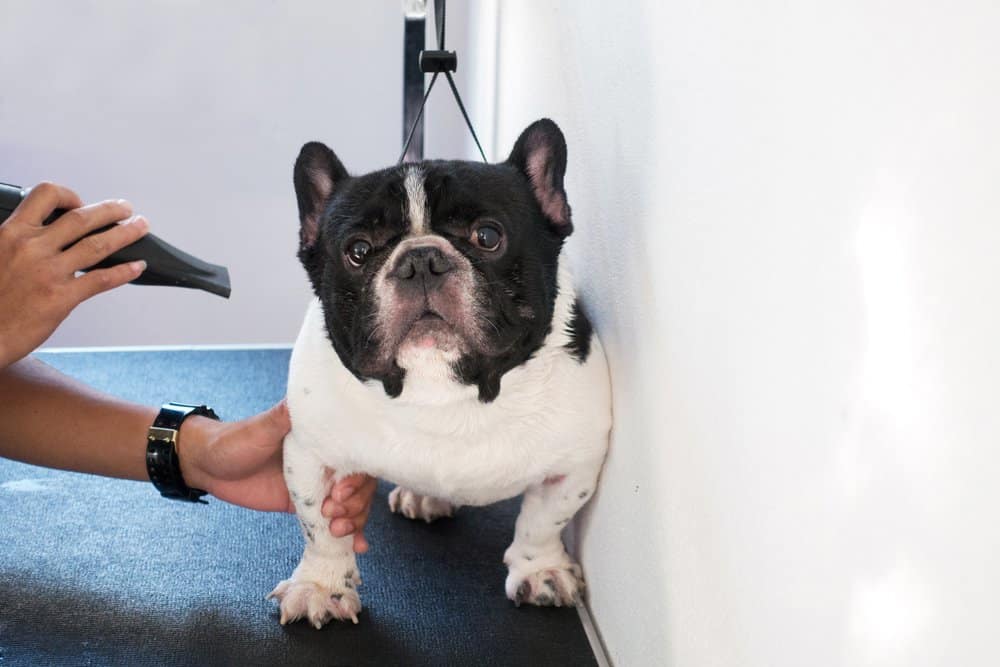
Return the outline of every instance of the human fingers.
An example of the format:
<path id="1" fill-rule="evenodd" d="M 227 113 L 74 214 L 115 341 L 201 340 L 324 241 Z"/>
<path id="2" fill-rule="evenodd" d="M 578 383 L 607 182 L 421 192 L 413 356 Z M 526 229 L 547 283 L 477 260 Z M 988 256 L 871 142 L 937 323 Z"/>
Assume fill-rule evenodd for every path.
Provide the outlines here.
<path id="1" fill-rule="evenodd" d="M 336 519 L 330 523 L 330 531 L 333 536 L 338 537 L 343 537 L 353 533 L 355 537 L 354 542 L 354 550 L 359 553 L 366 551 L 368 547 L 368 543 L 364 535 L 364 529 L 366 525 L 370 511 L 370 506 L 365 508 L 363 512 L 355 517 Z"/>
<path id="2" fill-rule="evenodd" d="M 82 238 L 64 252 L 60 260 L 72 271 L 83 270 L 104 260 L 115 252 L 135 242 L 148 233 L 149 227 L 148 221 L 140 216 L 135 216 L 103 232 Z"/>
<path id="3" fill-rule="evenodd" d="M 367 478 L 357 492 L 342 503 L 334 504 L 333 515 L 330 525 L 331 532 L 336 536 L 344 536 L 353 532 L 362 532 L 366 524 L 371 510 L 372 498 L 377 481 L 375 478 L 366 476 Z"/>
<path id="4" fill-rule="evenodd" d="M 327 496 L 321 506 L 321 514 L 329 518 L 336 516 L 343 516 L 346 512 L 343 511 L 343 502 L 354 494 L 360 486 L 363 475 L 355 474 L 344 478 L 336 482 L 331 488 Z M 328 468 L 325 473 L 328 480 L 335 475 L 335 471 Z"/>
<path id="5" fill-rule="evenodd" d="M 139 277 L 146 268 L 146 261 L 139 260 L 122 264 L 109 268 L 92 271 L 78 278 L 71 282 L 71 292 L 74 303 L 73 307 L 97 294 L 102 293 L 123 285 Z"/>
<path id="6" fill-rule="evenodd" d="M 369 500 L 377 485 L 377 481 L 375 478 L 363 473 L 356 473 L 345 478 L 339 482 L 335 486 L 332 494 L 336 500 L 343 502 L 347 500 L 353 495 L 358 494 Z"/>
<path id="7" fill-rule="evenodd" d="M 366 507 L 370 504 L 370 499 L 363 494 L 359 493 L 355 493 L 343 501 L 335 502 L 330 513 L 330 518 L 349 517 L 353 517 L 361 514 Z"/>
<path id="8" fill-rule="evenodd" d="M 84 205 L 78 195 L 68 188 L 49 182 L 42 182 L 32 188 L 11 215 L 3 224 L 4 226 L 19 227 L 40 227 L 42 222 L 57 208 L 74 209 Z"/>
<path id="9" fill-rule="evenodd" d="M 335 502 L 329 495 L 324 500 L 321 506 L 321 515 L 327 518 L 332 518 L 336 507 L 339 507 L 339 503 Z"/>
<path id="10" fill-rule="evenodd" d="M 107 200 L 75 208 L 66 212 L 50 225 L 46 237 L 51 244 L 57 249 L 61 249 L 77 242 L 89 233 L 128 218 L 133 212 L 131 204 L 124 200 Z"/>
<path id="11" fill-rule="evenodd" d="M 353 550 L 357 553 L 365 553 L 369 548 L 369 544 L 363 532 L 363 526 L 359 527 L 353 522 L 342 518 L 330 526 L 331 534 L 335 537 L 343 537 L 353 534 Z"/>
<path id="12" fill-rule="evenodd" d="M 370 504 L 372 496 L 377 486 L 377 480 L 365 474 L 359 473 L 344 478 L 335 484 L 321 506 L 321 513 L 328 518 L 333 518 L 355 514 L 360 510 L 362 506 Z"/>

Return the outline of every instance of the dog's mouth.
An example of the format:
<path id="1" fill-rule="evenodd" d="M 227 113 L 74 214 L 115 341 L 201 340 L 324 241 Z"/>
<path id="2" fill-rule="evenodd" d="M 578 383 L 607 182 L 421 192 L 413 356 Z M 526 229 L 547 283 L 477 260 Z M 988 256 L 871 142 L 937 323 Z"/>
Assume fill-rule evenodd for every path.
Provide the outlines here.
<path id="1" fill-rule="evenodd" d="M 428 308 L 424 310 L 421 314 L 415 321 L 415 323 L 424 322 L 432 322 L 436 321 L 446 323 L 446 320 L 438 313 Z"/>
<path id="2" fill-rule="evenodd" d="M 443 315 L 427 306 L 412 322 L 403 338 L 402 343 L 425 349 L 452 349 L 458 344 L 460 338 L 456 329 Z"/>
<path id="3" fill-rule="evenodd" d="M 407 337 L 411 337 L 416 332 L 421 333 L 425 332 L 446 331 L 453 331 L 454 328 L 448 320 L 442 315 L 433 309 L 427 308 L 415 318 L 409 328 Z"/>

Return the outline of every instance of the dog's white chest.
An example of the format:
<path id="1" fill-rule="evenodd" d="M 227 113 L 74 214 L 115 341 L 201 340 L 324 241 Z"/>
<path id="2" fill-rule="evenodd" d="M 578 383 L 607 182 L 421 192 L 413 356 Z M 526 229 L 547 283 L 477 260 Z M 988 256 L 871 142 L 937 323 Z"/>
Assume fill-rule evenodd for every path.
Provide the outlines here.
<path id="1" fill-rule="evenodd" d="M 478 402 L 475 388 L 456 385 L 432 395 L 435 401 L 414 401 L 414 394 L 424 389 L 413 382 L 398 399 L 387 398 L 380 385 L 366 387 L 344 368 L 325 335 L 321 307 L 316 300 L 310 306 L 292 356 L 287 398 L 293 426 L 289 445 L 311 449 L 320 461 L 341 473 L 366 472 L 424 494 L 448 499 L 459 504 L 484 504 L 511 497 L 548 476 L 562 474 L 567 465 L 603 457 L 606 439 L 607 425 L 610 421 L 605 361 L 596 341 L 589 359 L 583 365 L 563 353 L 542 354 L 504 376 L 501 395 L 489 405 Z"/>

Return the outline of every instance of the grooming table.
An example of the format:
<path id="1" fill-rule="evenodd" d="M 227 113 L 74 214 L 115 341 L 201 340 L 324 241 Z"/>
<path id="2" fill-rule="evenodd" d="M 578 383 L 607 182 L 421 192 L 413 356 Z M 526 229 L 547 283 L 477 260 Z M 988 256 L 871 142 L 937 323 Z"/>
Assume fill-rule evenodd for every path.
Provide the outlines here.
<path id="1" fill-rule="evenodd" d="M 385 506 L 389 485 L 380 484 L 367 530 L 372 549 L 359 559 L 363 583 L 360 589 L 365 607 L 358 625 L 333 621 L 318 632 L 303 621 L 280 627 L 275 604 L 263 597 L 296 566 L 304 544 L 294 516 L 247 511 L 209 497 L 208 506 L 162 500 L 151 485 L 43 469 L 0 459 L 0 666 L 43 665 L 533 665 L 597 665 L 575 608 L 516 607 L 504 596 L 502 555 L 511 538 L 519 499 L 484 508 L 463 508 L 452 518 L 425 525 L 391 514 Z M 62 371 L 106 392 L 152 406 L 170 400 L 211 405 L 227 421 L 251 416 L 280 400 L 285 390 L 289 349 L 229 349 L 219 350 L 96 351 L 41 353 L 37 356 Z"/>

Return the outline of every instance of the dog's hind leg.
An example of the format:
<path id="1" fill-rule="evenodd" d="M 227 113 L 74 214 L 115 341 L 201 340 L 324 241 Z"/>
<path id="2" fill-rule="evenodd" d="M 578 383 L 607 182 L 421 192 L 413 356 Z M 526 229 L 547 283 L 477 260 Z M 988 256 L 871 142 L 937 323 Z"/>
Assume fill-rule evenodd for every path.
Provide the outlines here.
<path id="1" fill-rule="evenodd" d="M 504 561 L 510 570 L 504 586 L 507 596 L 517 604 L 526 603 L 539 605 L 570 606 L 580 603 L 585 586 L 580 566 L 572 560 L 566 551 L 561 538 L 562 531 L 576 513 L 593 495 L 601 464 L 598 460 L 593 466 L 578 467 L 575 471 L 549 477 L 543 482 L 532 486 L 525 492 L 521 511 L 516 522 L 514 541 L 504 554 Z"/>
<path id="2" fill-rule="evenodd" d="M 361 582 L 353 550 L 353 535 L 336 538 L 328 531 L 328 522 L 321 514 L 321 506 L 334 480 L 322 463 L 310 452 L 296 445 L 291 434 L 286 437 L 284 448 L 285 478 L 306 542 L 302 559 L 290 578 L 279 583 L 268 597 L 278 599 L 281 614 L 280 621 L 282 625 L 305 617 L 317 629 L 331 619 L 358 621 L 357 616 L 362 607 L 356 588 Z"/>
<path id="3" fill-rule="evenodd" d="M 420 494 L 397 485 L 389 495 L 388 502 L 390 510 L 411 519 L 421 519 L 429 523 L 441 517 L 451 517 L 458 508 L 446 500 Z"/>

